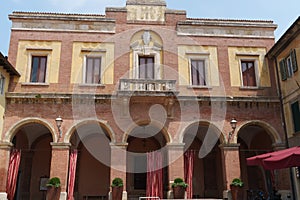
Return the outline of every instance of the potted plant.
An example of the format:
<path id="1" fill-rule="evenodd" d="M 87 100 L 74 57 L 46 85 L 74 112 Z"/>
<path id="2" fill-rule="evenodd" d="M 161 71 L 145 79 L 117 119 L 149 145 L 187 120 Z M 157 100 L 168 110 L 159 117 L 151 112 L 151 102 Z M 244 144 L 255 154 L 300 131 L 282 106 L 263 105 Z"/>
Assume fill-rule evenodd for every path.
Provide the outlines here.
<path id="1" fill-rule="evenodd" d="M 117 177 L 118 178 L 114 178 L 111 185 L 112 189 L 112 200 L 122 200 L 123 190 L 123 181 L 122 179 Z"/>
<path id="2" fill-rule="evenodd" d="M 59 178 L 58 177 L 54 177 L 50 179 L 49 180 L 47 184 L 46 183 L 47 189 L 46 200 L 58 200 L 60 199 L 61 187 L 61 183 Z"/>
<path id="3" fill-rule="evenodd" d="M 173 191 L 174 199 L 184 199 L 185 195 L 185 191 L 188 186 L 189 185 L 185 183 L 182 178 L 175 178 L 173 184 L 172 182 L 172 187 Z"/>
<path id="4" fill-rule="evenodd" d="M 238 200 L 243 199 L 243 193 L 242 188 L 244 184 L 240 178 L 234 178 L 231 183 L 230 186 L 232 196 L 232 200 Z"/>

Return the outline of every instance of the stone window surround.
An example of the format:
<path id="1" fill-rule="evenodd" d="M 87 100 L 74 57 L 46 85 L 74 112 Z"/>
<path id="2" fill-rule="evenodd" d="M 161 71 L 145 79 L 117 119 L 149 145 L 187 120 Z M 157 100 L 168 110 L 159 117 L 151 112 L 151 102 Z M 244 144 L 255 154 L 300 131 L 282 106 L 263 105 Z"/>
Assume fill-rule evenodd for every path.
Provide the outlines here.
<path id="1" fill-rule="evenodd" d="M 239 64 L 240 76 L 241 84 L 240 88 L 243 89 L 258 89 L 259 87 L 260 79 L 258 74 L 259 70 L 258 68 L 259 62 L 259 54 L 253 54 L 241 53 L 237 53 L 236 56 L 238 60 Z M 242 61 L 252 61 L 254 62 L 254 66 L 256 81 L 256 86 L 244 86 L 243 81 L 243 77 L 241 67 L 242 69 Z"/>

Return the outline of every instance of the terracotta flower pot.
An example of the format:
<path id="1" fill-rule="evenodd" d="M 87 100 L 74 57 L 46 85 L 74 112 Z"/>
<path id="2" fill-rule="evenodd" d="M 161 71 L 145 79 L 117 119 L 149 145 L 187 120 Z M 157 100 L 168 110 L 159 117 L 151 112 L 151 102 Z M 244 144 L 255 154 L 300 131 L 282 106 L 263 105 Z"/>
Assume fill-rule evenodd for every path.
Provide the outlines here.
<path id="1" fill-rule="evenodd" d="M 57 187 L 57 188 L 53 186 L 51 186 L 47 187 L 47 189 L 46 200 L 58 200 L 60 199 L 61 187 Z"/>
<path id="2" fill-rule="evenodd" d="M 173 191 L 174 199 L 184 199 L 185 195 L 185 188 L 182 186 L 175 186 L 174 188 L 173 186 Z"/>
<path id="3" fill-rule="evenodd" d="M 112 200 L 122 200 L 123 190 L 123 186 L 115 186 L 117 187 L 112 187 Z"/>
<path id="4" fill-rule="evenodd" d="M 231 192 L 232 196 L 232 200 L 242 200 L 243 198 L 243 192 L 242 188 L 238 186 L 230 185 Z"/>

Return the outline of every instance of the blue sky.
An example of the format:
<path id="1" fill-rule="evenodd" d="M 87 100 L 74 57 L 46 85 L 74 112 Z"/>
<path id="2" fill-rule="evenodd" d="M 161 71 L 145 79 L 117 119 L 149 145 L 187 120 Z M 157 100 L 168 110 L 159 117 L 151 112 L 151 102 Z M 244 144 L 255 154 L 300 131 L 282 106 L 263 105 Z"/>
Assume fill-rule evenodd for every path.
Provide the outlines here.
<path id="1" fill-rule="evenodd" d="M 284 1 L 274 0 L 253 0 L 249 1 L 239 0 L 211 0 L 207 1 L 201 0 L 166 0 L 168 8 L 173 9 L 187 10 L 187 17 L 200 18 L 209 18 L 232 19 L 247 19 L 272 20 L 279 26 L 275 32 L 275 37 L 277 41 L 281 36 L 298 17 L 300 14 L 300 0 L 288 0 Z M 92 13 L 105 14 L 105 7 L 109 7 L 113 6 L 122 7 L 126 5 L 126 0 L 8 0 L 1 4 L 0 19 L 0 25 L 1 29 L 0 34 L 0 51 L 6 56 L 8 52 L 11 23 L 7 16 L 14 11 L 25 11 L 73 13 Z"/>

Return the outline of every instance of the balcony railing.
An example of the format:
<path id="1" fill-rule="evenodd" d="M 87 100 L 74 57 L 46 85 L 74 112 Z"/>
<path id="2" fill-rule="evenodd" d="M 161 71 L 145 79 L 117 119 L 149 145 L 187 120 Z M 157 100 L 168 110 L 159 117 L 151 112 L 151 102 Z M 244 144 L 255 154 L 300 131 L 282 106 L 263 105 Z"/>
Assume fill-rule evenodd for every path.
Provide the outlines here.
<path id="1" fill-rule="evenodd" d="M 176 80 L 163 80 L 143 79 L 120 79 L 119 91 L 124 92 L 128 91 L 129 92 L 175 92 L 176 88 Z"/>

